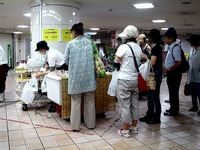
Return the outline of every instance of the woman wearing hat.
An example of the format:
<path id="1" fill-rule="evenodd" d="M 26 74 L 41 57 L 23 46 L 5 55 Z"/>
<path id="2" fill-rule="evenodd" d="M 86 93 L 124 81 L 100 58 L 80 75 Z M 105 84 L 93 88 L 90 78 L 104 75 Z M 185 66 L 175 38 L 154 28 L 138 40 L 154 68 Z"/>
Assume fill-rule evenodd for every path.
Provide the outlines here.
<path id="1" fill-rule="evenodd" d="M 46 55 L 46 62 L 48 62 L 49 66 L 49 71 L 41 72 L 37 73 L 36 77 L 39 77 L 44 75 L 50 72 L 50 71 L 59 70 L 67 70 L 68 68 L 64 61 L 64 55 L 60 52 L 59 51 L 52 48 L 49 48 L 46 41 L 41 41 L 37 43 L 37 49 L 35 51 L 39 52 L 43 55 Z"/>
<path id="2" fill-rule="evenodd" d="M 139 92 L 138 87 L 138 74 L 134 63 L 133 54 L 134 53 L 136 60 L 139 66 L 141 59 L 142 51 L 140 47 L 137 43 L 136 39 L 138 35 L 138 31 L 136 27 L 131 25 L 128 25 L 119 36 L 120 37 L 126 40 L 127 44 L 123 44 L 119 46 L 117 50 L 116 55 L 114 62 L 115 62 L 115 67 L 118 68 L 119 72 L 118 77 L 117 97 L 120 107 L 120 117 L 123 123 L 123 128 L 117 131 L 117 134 L 127 138 L 131 137 L 130 131 L 136 134 L 138 133 L 137 122 L 139 118 L 139 107 L 138 96 Z M 133 53 L 132 54 L 131 47 L 133 51 Z"/>
<path id="3" fill-rule="evenodd" d="M 199 101 L 199 105 L 200 103 L 200 37 L 197 35 L 192 35 L 189 39 L 189 40 L 191 47 L 189 58 L 190 70 L 189 68 L 188 74 L 191 87 L 192 91 L 191 89 L 191 93 L 192 103 L 193 107 L 188 111 L 198 111 L 197 114 L 200 115 L 200 109 L 198 112 L 199 106 L 198 108 L 198 103 L 197 98 Z"/>
<path id="4" fill-rule="evenodd" d="M 1 45 L 0 46 L 0 102 L 3 102 L 5 99 L 5 92 L 4 94 L 5 88 L 5 84 L 8 70 L 7 59 L 4 51 Z"/>
<path id="5" fill-rule="evenodd" d="M 155 74 L 156 85 L 156 89 L 151 91 L 149 90 L 147 93 L 147 99 L 148 99 L 147 103 L 148 109 L 145 116 L 139 120 L 147 123 L 150 124 L 160 123 L 161 110 L 160 95 L 160 87 L 162 80 L 162 70 L 163 72 L 162 65 L 162 53 L 161 40 L 160 31 L 156 29 L 151 29 L 149 35 L 148 35 L 150 43 L 152 48 L 150 56 L 151 64 L 153 68 L 153 70 Z"/>

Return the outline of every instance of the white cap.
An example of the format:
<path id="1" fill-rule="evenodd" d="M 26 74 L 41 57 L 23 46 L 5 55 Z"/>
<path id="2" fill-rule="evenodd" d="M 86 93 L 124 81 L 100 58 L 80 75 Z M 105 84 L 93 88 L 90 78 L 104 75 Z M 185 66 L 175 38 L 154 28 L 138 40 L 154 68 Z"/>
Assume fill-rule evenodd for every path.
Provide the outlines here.
<path id="1" fill-rule="evenodd" d="M 128 25 L 123 31 L 123 32 L 118 35 L 120 37 L 126 39 L 133 38 L 137 38 L 139 34 L 138 31 L 138 30 L 135 26 L 131 25 Z"/>

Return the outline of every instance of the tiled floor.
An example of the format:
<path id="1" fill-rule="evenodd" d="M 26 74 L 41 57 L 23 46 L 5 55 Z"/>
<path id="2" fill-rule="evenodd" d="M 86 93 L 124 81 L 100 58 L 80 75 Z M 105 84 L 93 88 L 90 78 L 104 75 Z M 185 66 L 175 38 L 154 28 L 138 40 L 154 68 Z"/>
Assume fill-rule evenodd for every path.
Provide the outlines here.
<path id="1" fill-rule="evenodd" d="M 122 124 L 118 116 L 117 111 L 111 112 L 106 112 L 106 118 L 101 118 L 96 120 L 96 128 L 93 130 L 89 130 L 81 123 L 81 132 L 77 133 L 70 132 L 70 123 L 62 119 L 55 113 L 51 114 L 46 110 L 39 110 L 41 115 L 35 113 L 35 109 L 30 107 L 28 111 L 23 111 L 21 103 L 16 102 L 18 97 L 16 93 L 16 86 L 14 76 L 10 71 L 7 80 L 6 99 L 6 103 L 0 103 L 0 150 L 74 150 L 82 149 L 91 150 L 111 150 L 115 149 L 120 150 L 184 150 L 188 149 L 191 150 L 200 150 L 200 117 L 195 113 L 186 111 L 191 107 L 191 102 L 190 97 L 187 97 L 182 94 L 184 82 L 186 77 L 183 78 L 180 93 L 180 115 L 176 117 L 168 117 L 162 115 L 161 124 L 149 125 L 139 121 L 139 134 L 134 135 L 130 138 L 125 138 L 121 137 L 116 134 L 117 129 L 121 127 Z M 169 104 L 165 103 L 164 100 L 168 99 L 168 92 L 166 84 L 166 79 L 164 79 L 162 84 L 161 97 L 162 109 L 163 111 L 169 107 Z M 140 103 L 140 116 L 144 115 L 146 111 L 146 100 L 142 100 Z"/>

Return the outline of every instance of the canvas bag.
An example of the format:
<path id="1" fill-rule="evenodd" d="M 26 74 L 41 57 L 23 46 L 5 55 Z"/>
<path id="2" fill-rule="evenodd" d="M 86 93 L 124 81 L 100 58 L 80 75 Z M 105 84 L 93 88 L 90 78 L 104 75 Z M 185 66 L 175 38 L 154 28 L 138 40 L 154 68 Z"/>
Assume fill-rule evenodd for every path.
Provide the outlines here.
<path id="1" fill-rule="evenodd" d="M 135 64 L 136 69 L 138 73 L 138 86 L 139 92 L 143 92 L 147 90 L 147 86 L 146 82 L 139 71 L 139 69 L 134 53 L 132 47 L 128 44 L 127 44 L 130 48 L 133 55 L 133 59 Z"/>
<path id="2" fill-rule="evenodd" d="M 106 75 L 105 68 L 104 70 L 104 65 L 101 59 L 98 55 L 98 51 L 96 46 L 93 41 L 94 40 L 91 40 L 93 51 L 94 58 L 95 64 L 95 69 L 96 77 L 101 78 L 105 77 Z"/>
<path id="3" fill-rule="evenodd" d="M 150 65 L 152 70 L 151 73 L 150 71 L 147 79 L 147 84 L 148 90 L 156 90 L 156 84 L 155 75 L 152 65 Z"/>

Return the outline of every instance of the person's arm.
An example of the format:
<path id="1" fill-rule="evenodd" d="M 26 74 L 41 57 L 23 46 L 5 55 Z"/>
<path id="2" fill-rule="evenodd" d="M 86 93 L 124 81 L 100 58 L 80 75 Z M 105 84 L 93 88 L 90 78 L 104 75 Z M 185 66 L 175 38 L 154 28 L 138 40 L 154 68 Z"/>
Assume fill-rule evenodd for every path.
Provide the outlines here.
<path id="1" fill-rule="evenodd" d="M 154 66 L 156 62 L 157 58 L 156 56 L 152 55 L 151 58 L 151 64 Z"/>
<path id="2" fill-rule="evenodd" d="M 48 70 L 44 72 L 37 72 L 36 74 L 36 78 L 38 78 L 42 76 L 44 76 L 50 72 L 50 70 Z"/>
<path id="3" fill-rule="evenodd" d="M 168 74 L 175 69 L 176 69 L 180 66 L 182 62 L 180 61 L 176 61 L 174 65 L 168 69 L 165 69 L 164 73 L 165 71 L 165 74 Z"/>
<path id="4" fill-rule="evenodd" d="M 117 70 L 118 72 L 120 69 L 120 63 L 122 59 L 123 58 L 121 58 L 117 56 L 116 57 L 115 55 L 114 66 Z"/>

